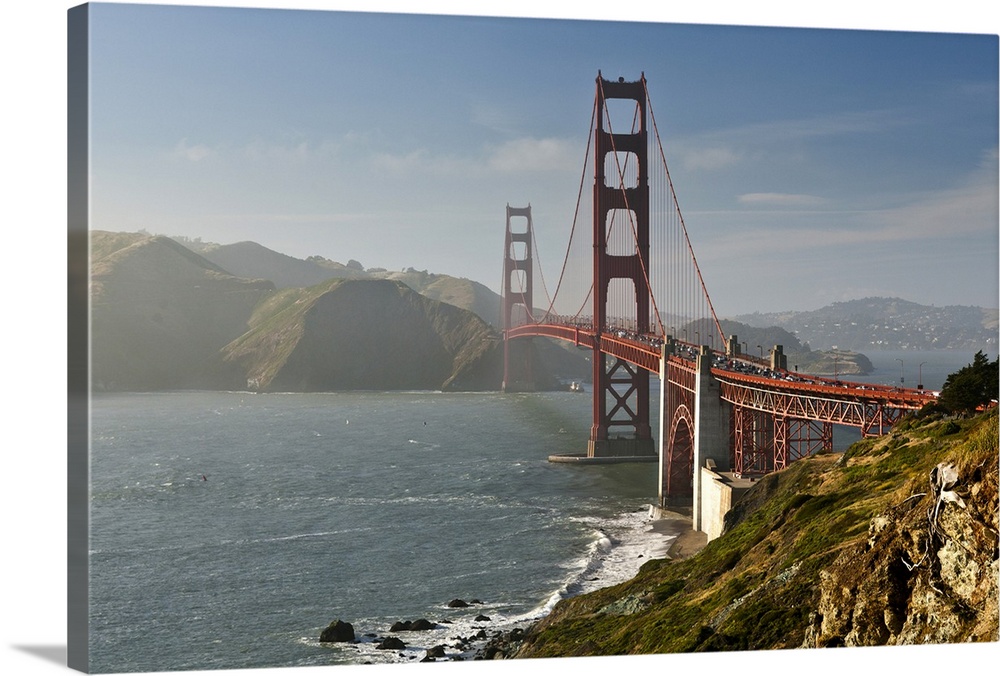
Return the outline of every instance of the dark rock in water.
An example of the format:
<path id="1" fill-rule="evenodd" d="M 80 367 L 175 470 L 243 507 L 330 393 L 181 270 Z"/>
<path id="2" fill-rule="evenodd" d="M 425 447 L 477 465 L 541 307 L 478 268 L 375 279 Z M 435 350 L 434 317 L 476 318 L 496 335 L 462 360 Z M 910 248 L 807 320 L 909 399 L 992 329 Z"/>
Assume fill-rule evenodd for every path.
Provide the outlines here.
<path id="1" fill-rule="evenodd" d="M 401 650 L 406 648 L 406 644 L 398 638 L 394 637 L 387 637 L 375 647 L 379 650 Z"/>
<path id="2" fill-rule="evenodd" d="M 431 658 L 442 658 L 446 656 L 445 647 L 444 645 L 437 645 L 427 650 L 426 655 Z"/>
<path id="3" fill-rule="evenodd" d="M 478 599 L 473 599 L 469 601 L 470 606 L 471 605 L 482 605 L 483 603 L 484 602 Z"/>
<path id="4" fill-rule="evenodd" d="M 437 628 L 436 624 L 424 618 L 413 621 L 399 621 L 393 624 L 390 628 L 389 632 L 412 631 L 422 631 L 431 630 Z"/>
<path id="5" fill-rule="evenodd" d="M 344 622 L 338 619 L 332 622 L 327 628 L 322 631 L 320 638 L 320 642 L 353 642 L 355 638 L 354 628 L 350 623 Z"/>
<path id="6" fill-rule="evenodd" d="M 482 614 L 478 615 L 477 615 L 474 621 L 479 622 L 487 622 L 491 621 L 491 617 Z"/>
<path id="7" fill-rule="evenodd" d="M 508 659 L 513 657 L 524 640 L 524 630 L 520 628 L 516 628 L 506 632 L 500 632 L 490 639 L 476 655 L 474 659 L 481 660 Z"/>
<path id="8" fill-rule="evenodd" d="M 469 606 L 469 604 L 463 600 L 459 599 L 454 599 L 447 604 L 449 608 L 465 608 Z"/>

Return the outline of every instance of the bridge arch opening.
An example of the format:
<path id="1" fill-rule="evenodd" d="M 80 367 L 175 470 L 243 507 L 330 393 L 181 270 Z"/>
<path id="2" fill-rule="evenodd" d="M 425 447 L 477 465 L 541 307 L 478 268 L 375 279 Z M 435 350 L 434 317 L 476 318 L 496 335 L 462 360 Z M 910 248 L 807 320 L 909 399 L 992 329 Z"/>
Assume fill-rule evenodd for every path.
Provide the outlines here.
<path id="1" fill-rule="evenodd" d="M 665 460 L 662 464 L 661 495 L 665 502 L 675 498 L 687 498 L 693 495 L 694 426 L 693 417 L 687 405 L 681 404 L 675 409 L 671 421 L 666 446 L 663 450 Z"/>
<path id="2" fill-rule="evenodd" d="M 529 281 L 528 271 L 524 269 L 515 269 L 510 271 L 509 284 L 509 288 L 513 294 L 526 293 L 528 286 L 528 279 Z"/>
<path id="3" fill-rule="evenodd" d="M 528 259 L 528 243 L 525 241 L 514 240 L 510 242 L 510 247 L 508 252 L 508 256 L 511 260 L 518 261 L 523 261 Z"/>
<path id="4" fill-rule="evenodd" d="M 607 254 L 615 256 L 631 256 L 636 254 L 637 250 L 635 235 L 636 211 L 629 209 L 609 209 L 606 219 L 607 241 Z"/>
<path id="5" fill-rule="evenodd" d="M 636 133 L 642 124 L 642 111 L 636 99 L 622 98 L 604 98 L 605 112 L 603 119 L 603 131 L 610 133 L 623 134 Z"/>
<path id="6" fill-rule="evenodd" d="M 631 332 L 638 330 L 637 313 L 637 299 L 635 282 L 628 278 L 616 278 L 609 281 L 607 293 L 607 326 L 608 330 Z"/>
<path id="7" fill-rule="evenodd" d="M 608 152 L 604 157 L 604 186 L 617 190 L 626 189 L 635 189 L 639 183 L 639 158 L 635 152 Z"/>

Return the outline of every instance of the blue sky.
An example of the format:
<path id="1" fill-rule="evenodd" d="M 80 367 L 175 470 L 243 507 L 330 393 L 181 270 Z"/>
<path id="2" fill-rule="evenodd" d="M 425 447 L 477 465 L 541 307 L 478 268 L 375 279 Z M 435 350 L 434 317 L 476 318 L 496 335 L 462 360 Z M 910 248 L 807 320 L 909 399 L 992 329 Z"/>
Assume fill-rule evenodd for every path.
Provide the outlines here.
<path id="1" fill-rule="evenodd" d="M 505 206 L 531 204 L 542 260 L 561 261 L 584 163 L 596 73 L 633 80 L 644 73 L 678 197 L 710 293 L 720 314 L 817 308 L 831 301 L 890 294 L 926 304 L 997 305 L 997 36 L 985 35 L 682 24 L 616 21 L 100 4 L 92 6 L 92 227 L 195 237 L 224 244 L 249 239 L 298 258 L 313 255 L 391 269 L 410 267 L 472 278 L 498 289 Z"/>

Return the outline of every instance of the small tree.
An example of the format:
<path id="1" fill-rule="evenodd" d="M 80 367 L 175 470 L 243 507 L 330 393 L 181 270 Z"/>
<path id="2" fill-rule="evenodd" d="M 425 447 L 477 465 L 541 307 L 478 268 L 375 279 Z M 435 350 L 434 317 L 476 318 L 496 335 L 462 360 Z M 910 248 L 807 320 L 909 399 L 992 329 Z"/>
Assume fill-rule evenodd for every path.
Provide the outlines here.
<path id="1" fill-rule="evenodd" d="M 952 413 L 969 414 L 973 413 L 981 406 L 988 404 L 997 398 L 1000 387 L 1000 357 L 991 363 L 981 350 L 975 355 L 972 363 L 948 376 L 939 396 L 938 402 Z"/>

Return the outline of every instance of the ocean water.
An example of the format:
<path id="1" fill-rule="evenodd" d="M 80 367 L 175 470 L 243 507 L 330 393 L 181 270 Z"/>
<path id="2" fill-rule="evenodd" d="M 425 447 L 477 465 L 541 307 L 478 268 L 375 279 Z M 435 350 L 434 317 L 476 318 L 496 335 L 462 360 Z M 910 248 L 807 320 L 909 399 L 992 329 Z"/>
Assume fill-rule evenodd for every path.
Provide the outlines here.
<path id="1" fill-rule="evenodd" d="M 949 375 L 968 365 L 973 361 L 975 350 L 948 350 L 926 351 L 902 350 L 886 350 L 866 352 L 874 368 L 873 372 L 865 376 L 849 376 L 850 380 L 887 385 L 902 385 L 908 388 L 914 388 L 922 384 L 925 390 L 940 390 Z M 998 357 L 996 353 L 986 353 L 987 358 L 992 361 Z"/>
<path id="2" fill-rule="evenodd" d="M 574 466 L 547 462 L 549 453 L 583 453 L 589 428 L 590 397 L 579 393 L 498 394 L 394 393 L 314 394 L 255 394 L 235 392 L 179 392 L 175 393 L 97 395 L 93 398 L 91 465 L 91 670 L 100 673 L 397 662 L 417 661 L 428 647 L 443 644 L 449 657 L 470 659 L 475 652 L 457 648 L 459 637 L 523 626 L 544 615 L 560 598 L 624 580 L 668 544 L 650 532 L 649 507 L 656 501 L 656 464 Z M 403 651 L 378 650 L 375 635 L 384 638 L 393 622 L 421 618 L 441 623 L 439 630 L 398 634 L 408 645 Z M 335 618 L 354 624 L 360 644 L 320 644 L 319 633 Z M 454 598 L 482 601 L 463 610 L 446 607 Z"/>

